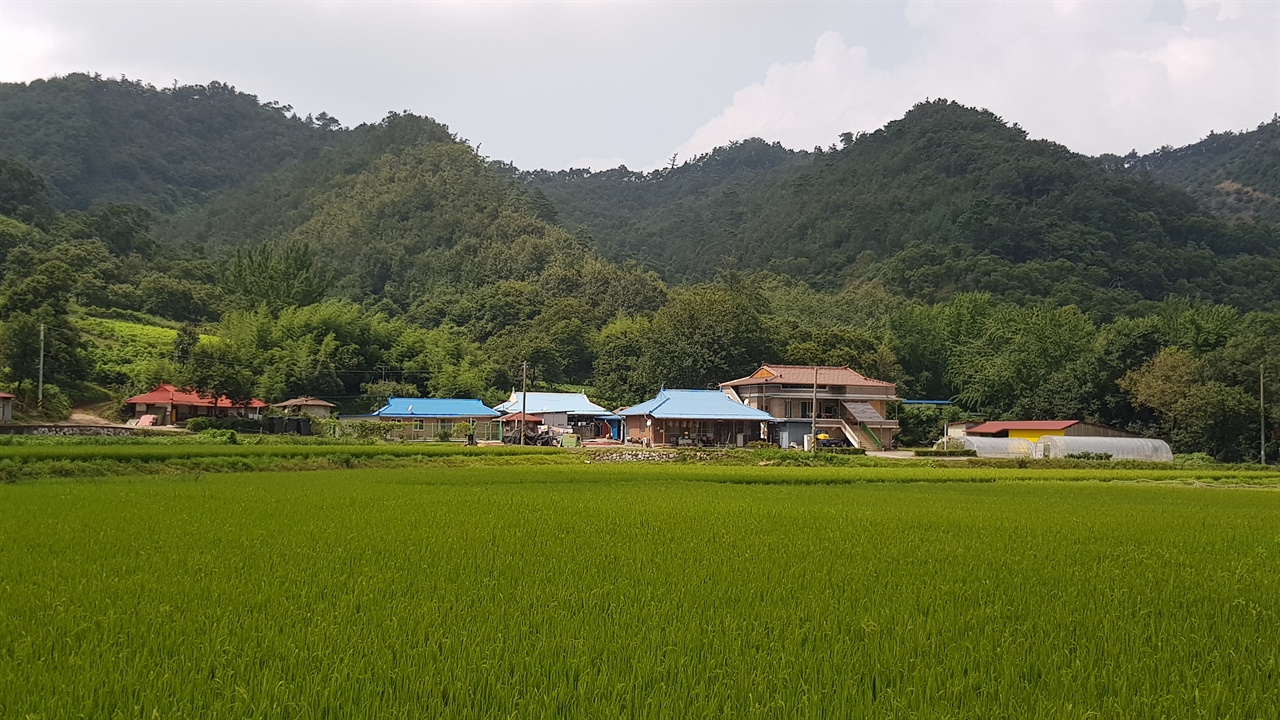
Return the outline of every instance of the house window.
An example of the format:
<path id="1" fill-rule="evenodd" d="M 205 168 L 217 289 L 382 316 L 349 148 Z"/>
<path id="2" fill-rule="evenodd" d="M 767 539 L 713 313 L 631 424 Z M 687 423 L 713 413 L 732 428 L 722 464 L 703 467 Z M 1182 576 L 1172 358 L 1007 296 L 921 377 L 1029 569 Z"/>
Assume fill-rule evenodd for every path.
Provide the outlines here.
<path id="1" fill-rule="evenodd" d="M 413 429 L 416 431 L 421 431 L 425 429 L 425 421 L 421 419 L 418 419 L 413 421 Z"/>
<path id="2" fill-rule="evenodd" d="M 801 418 L 811 418 L 813 403 L 809 401 L 801 401 L 799 404 L 800 409 L 799 416 Z"/>

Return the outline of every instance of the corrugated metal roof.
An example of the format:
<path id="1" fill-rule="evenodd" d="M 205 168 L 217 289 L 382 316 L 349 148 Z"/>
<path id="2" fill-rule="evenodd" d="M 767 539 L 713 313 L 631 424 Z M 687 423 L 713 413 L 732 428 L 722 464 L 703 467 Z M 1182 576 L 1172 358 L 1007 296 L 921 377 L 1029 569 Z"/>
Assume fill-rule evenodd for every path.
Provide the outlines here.
<path id="1" fill-rule="evenodd" d="M 566 413 L 572 415 L 598 415 L 609 414 L 608 410 L 590 401 L 584 393 L 527 392 L 527 407 L 523 404 L 522 393 L 515 391 L 507 401 L 498 405 L 494 408 L 502 413 L 519 412 L 523 409 L 530 413 Z"/>
<path id="2" fill-rule="evenodd" d="M 4 392 L 0 392 L 0 399 L 14 399 L 17 397 L 12 394 Z"/>
<path id="3" fill-rule="evenodd" d="M 770 384 L 813 385 L 815 366 L 803 366 L 764 364 L 752 375 L 720 384 L 731 387 Z M 855 386 L 862 385 L 882 387 L 886 386 L 893 387 L 894 383 L 869 378 L 846 366 L 817 366 L 817 381 L 819 385 Z"/>
<path id="4" fill-rule="evenodd" d="M 886 419 L 869 404 L 865 402 L 854 402 L 844 402 L 843 405 L 853 418 L 861 422 L 874 423 L 882 422 Z"/>
<path id="5" fill-rule="evenodd" d="M 675 389 L 662 389 L 655 398 L 618 412 L 622 416 L 648 416 L 667 419 L 750 420 L 757 421 L 771 421 L 775 419 L 767 413 L 734 401 L 719 390 Z"/>
<path id="6" fill-rule="evenodd" d="M 1013 430 L 1024 431 L 1046 431 L 1063 430 L 1079 423 L 1079 420 L 1057 420 L 1053 421 L 992 421 L 981 424 L 968 429 L 968 434 L 991 434 Z"/>
<path id="7" fill-rule="evenodd" d="M 373 414 L 380 417 L 427 418 L 473 418 L 498 417 L 502 414 L 489 408 L 477 399 L 415 398 L 390 398 L 387 405 Z"/>

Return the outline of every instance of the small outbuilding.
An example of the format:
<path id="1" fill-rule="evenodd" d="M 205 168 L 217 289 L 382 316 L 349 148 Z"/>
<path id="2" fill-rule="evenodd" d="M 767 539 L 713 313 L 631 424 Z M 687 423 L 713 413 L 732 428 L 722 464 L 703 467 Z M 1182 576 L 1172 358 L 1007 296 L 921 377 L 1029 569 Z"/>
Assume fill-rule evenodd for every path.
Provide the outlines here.
<path id="1" fill-rule="evenodd" d="M 584 393 L 542 392 L 527 392 L 513 391 L 508 400 L 494 407 L 502 414 L 512 414 L 524 412 L 542 418 L 541 424 L 555 435 L 571 433 L 585 439 L 614 436 L 611 420 L 617 421 L 617 416 L 592 401 Z"/>
<path id="2" fill-rule="evenodd" d="M 1162 440 L 1150 438 L 1130 437 L 1045 436 L 1039 439 L 1034 450 L 1036 457 L 1051 458 L 1064 458 L 1076 455 L 1088 455 L 1100 460 L 1104 456 L 1114 460 L 1126 459 L 1165 462 L 1172 462 L 1174 458 L 1170 446 Z"/>
<path id="3" fill-rule="evenodd" d="M 1139 437 L 1135 434 L 1120 429 L 1077 420 L 1049 420 L 1047 421 L 989 421 L 969 427 L 962 434 L 967 437 L 978 436 L 1001 438 L 1018 438 L 1034 442 L 1045 436 L 1116 437 Z"/>
<path id="4" fill-rule="evenodd" d="M 409 422 L 413 424 L 411 435 L 412 439 L 437 439 L 443 436 L 451 436 L 456 425 L 463 423 L 474 424 L 474 437 L 481 441 L 497 441 L 502 439 L 500 413 L 486 406 L 478 399 L 414 398 L 394 398 L 389 399 L 387 404 L 372 415 L 376 420 Z"/>
<path id="5" fill-rule="evenodd" d="M 303 415 L 320 419 L 327 419 L 333 416 L 337 405 L 312 397 L 300 397 L 273 404 L 272 407 L 290 415 Z"/>
<path id="6" fill-rule="evenodd" d="M 742 446 L 761 439 L 761 428 L 775 420 L 770 414 L 735 401 L 719 390 L 671 389 L 663 388 L 652 400 L 618 411 L 624 422 L 626 442 L 659 445 L 695 446 L 718 445 Z"/>
<path id="7" fill-rule="evenodd" d="M 9 393 L 0 392 L 0 422 L 12 422 L 13 414 L 13 405 L 16 396 Z"/>

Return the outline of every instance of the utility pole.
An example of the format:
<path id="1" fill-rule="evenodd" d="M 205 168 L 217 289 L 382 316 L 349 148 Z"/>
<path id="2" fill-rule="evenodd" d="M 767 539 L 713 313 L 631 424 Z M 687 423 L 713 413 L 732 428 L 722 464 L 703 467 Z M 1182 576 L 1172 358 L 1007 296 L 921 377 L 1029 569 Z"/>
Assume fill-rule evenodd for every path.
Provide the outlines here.
<path id="1" fill-rule="evenodd" d="M 520 445 L 526 445 L 526 431 L 525 426 L 527 418 L 527 360 L 522 363 L 522 392 L 521 415 L 519 426 L 520 428 Z"/>
<path id="2" fill-rule="evenodd" d="M 1264 367 L 1260 362 L 1259 377 L 1260 420 L 1260 464 L 1266 465 L 1266 452 L 1265 448 L 1266 440 L 1266 422 L 1265 399 L 1264 372 Z"/>
<path id="3" fill-rule="evenodd" d="M 816 431 L 817 427 L 816 421 L 817 419 L 817 397 L 818 375 L 818 366 L 815 364 L 812 392 L 811 417 L 811 453 L 816 454 L 818 440 Z"/>
<path id="4" fill-rule="evenodd" d="M 40 326 L 39 349 L 38 380 L 37 405 L 38 409 L 42 409 L 43 391 L 44 360 L 45 342 L 45 324 L 41 323 Z"/>

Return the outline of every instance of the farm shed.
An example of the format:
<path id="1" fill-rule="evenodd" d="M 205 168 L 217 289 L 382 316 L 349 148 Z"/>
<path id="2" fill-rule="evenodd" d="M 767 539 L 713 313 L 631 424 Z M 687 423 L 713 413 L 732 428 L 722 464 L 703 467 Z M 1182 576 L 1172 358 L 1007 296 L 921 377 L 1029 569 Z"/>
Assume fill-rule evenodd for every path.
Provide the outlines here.
<path id="1" fill-rule="evenodd" d="M 487 407 L 479 399 L 389 398 L 387 405 L 372 414 L 377 420 L 409 422 L 413 423 L 412 430 L 406 433 L 405 439 L 432 440 L 453 432 L 455 426 L 461 423 L 474 423 L 476 440 L 497 441 L 502 439 L 501 423 L 497 421 L 501 414 Z"/>
<path id="2" fill-rule="evenodd" d="M 1115 428 L 1077 420 L 1050 420 L 1048 421 L 989 421 L 966 429 L 963 436 L 977 436 L 1019 438 L 1035 442 L 1045 436 L 1131 437 L 1139 437 L 1135 434 Z"/>
<path id="3" fill-rule="evenodd" d="M 1001 458 L 1026 458 L 1032 456 L 1034 447 L 1032 442 L 1019 438 L 970 436 L 960 438 L 947 438 L 939 442 L 937 446 L 942 447 L 944 443 L 949 443 L 953 447 L 956 442 L 963 443 L 963 448 L 976 451 L 978 457 Z"/>
<path id="4" fill-rule="evenodd" d="M 1052 458 L 1061 458 L 1074 454 L 1087 453 L 1108 455 L 1113 459 L 1125 459 L 1172 462 L 1174 458 L 1170 446 L 1165 442 L 1159 439 L 1128 437 L 1123 438 L 1111 437 L 1045 436 L 1038 441 L 1035 453 L 1037 457 Z"/>
<path id="5" fill-rule="evenodd" d="M 743 446 L 747 443 L 761 439 L 761 427 L 775 419 L 769 414 L 738 402 L 717 390 L 679 389 L 663 389 L 652 399 L 618 412 L 624 419 L 627 442 L 678 445 L 730 445 Z"/>
<path id="6" fill-rule="evenodd" d="M 583 393 L 539 392 L 526 392 L 513 391 L 508 400 L 494 407 L 499 413 L 508 414 L 524 412 L 541 417 L 543 425 L 553 430 L 554 434 L 573 433 L 585 439 L 615 436 L 611 421 L 618 419 L 610 411 L 594 403 Z"/>
<path id="7" fill-rule="evenodd" d="M 13 414 L 13 403 L 16 395 L 8 393 L 0 392 L 0 422 L 11 422 Z"/>

